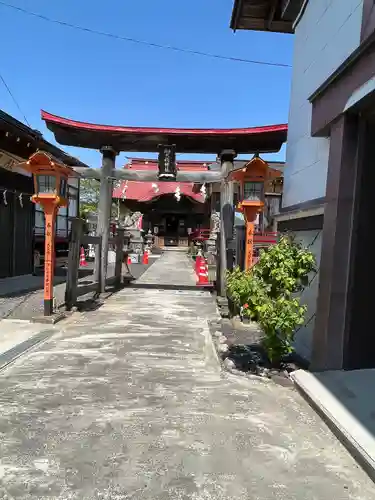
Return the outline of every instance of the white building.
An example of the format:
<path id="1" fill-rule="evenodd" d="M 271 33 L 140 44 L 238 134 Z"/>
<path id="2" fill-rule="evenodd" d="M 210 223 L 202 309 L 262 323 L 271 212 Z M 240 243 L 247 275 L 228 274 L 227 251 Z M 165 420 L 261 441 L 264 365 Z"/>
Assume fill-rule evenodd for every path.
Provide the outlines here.
<path id="1" fill-rule="evenodd" d="M 363 190 L 371 184 L 371 174 L 364 165 L 369 164 L 372 118 L 365 117 L 365 113 L 372 114 L 372 95 L 375 85 L 372 79 L 375 74 L 375 5 L 373 0 L 235 0 L 231 25 L 233 29 L 245 29 L 294 34 L 294 54 L 282 209 L 278 219 L 278 231 L 291 230 L 316 256 L 320 271 L 302 297 L 308 307 L 308 324 L 297 333 L 296 350 L 318 369 L 375 366 L 375 343 L 358 330 L 366 331 L 365 320 L 370 318 L 370 309 L 359 298 L 360 291 L 370 284 L 368 274 L 357 263 L 365 258 L 369 227 L 361 228 L 368 215 L 368 196 Z M 353 316 L 363 318 L 357 325 Z M 363 181 L 363 176 L 368 176 L 368 184 Z"/>

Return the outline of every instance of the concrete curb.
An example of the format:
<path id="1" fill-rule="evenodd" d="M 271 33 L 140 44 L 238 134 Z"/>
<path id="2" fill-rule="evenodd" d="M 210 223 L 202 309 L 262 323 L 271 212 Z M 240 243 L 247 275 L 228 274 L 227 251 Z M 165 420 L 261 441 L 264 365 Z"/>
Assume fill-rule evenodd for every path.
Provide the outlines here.
<path id="1" fill-rule="evenodd" d="M 15 361 L 21 356 L 35 347 L 42 342 L 46 340 L 54 334 L 57 331 L 53 329 L 48 329 L 34 335 L 26 340 L 6 351 L 0 355 L 0 372 L 4 370 L 8 366 Z"/>
<path id="2" fill-rule="evenodd" d="M 4 299 L 8 299 L 20 297 L 29 294 L 31 294 L 42 289 L 39 284 L 38 286 L 35 285 L 33 286 L 17 289 L 16 291 L 4 293 L 0 294 L 0 298 Z"/>
<path id="3" fill-rule="evenodd" d="M 360 442 L 364 443 L 369 440 L 368 432 L 361 426 L 357 420 L 323 384 L 311 373 L 300 370 L 291 373 L 290 377 L 299 392 L 326 424 L 337 438 L 345 447 L 364 471 L 367 473 L 371 480 L 375 482 L 375 460 L 366 452 Z"/>
<path id="4" fill-rule="evenodd" d="M 13 291 L 4 293 L 0 293 L 0 299 L 8 299 L 20 297 L 27 295 L 32 294 L 39 291 L 43 291 L 43 284 L 39 283 L 27 286 L 26 285 L 17 289 Z M 56 282 L 54 283 L 54 287 L 58 286 L 66 282 L 62 278 L 60 279 L 56 279 Z"/>

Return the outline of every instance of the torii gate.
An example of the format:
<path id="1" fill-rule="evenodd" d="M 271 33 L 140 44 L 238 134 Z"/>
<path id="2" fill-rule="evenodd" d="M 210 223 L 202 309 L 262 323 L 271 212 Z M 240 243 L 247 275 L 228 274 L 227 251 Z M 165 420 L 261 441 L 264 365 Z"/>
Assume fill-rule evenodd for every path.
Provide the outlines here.
<path id="1" fill-rule="evenodd" d="M 63 145 L 95 149 L 102 153 L 102 169 L 83 168 L 78 166 L 74 168 L 83 177 L 100 179 L 100 197 L 98 211 L 97 235 L 102 236 L 101 267 L 101 276 L 105 279 L 107 272 L 109 227 L 113 180 L 152 181 L 161 181 L 156 171 L 115 170 L 115 158 L 121 152 L 161 152 L 165 147 L 181 153 L 216 154 L 221 161 L 221 170 L 200 172 L 172 172 L 177 182 L 212 183 L 221 183 L 220 209 L 221 213 L 220 252 L 220 293 L 225 294 L 225 271 L 228 267 L 227 262 L 227 242 L 233 238 L 233 182 L 228 180 L 228 175 L 233 169 L 234 158 L 240 154 L 254 154 L 278 152 L 286 140 L 287 124 L 245 128 L 219 129 L 192 129 L 133 127 L 102 125 L 71 120 L 42 111 L 41 116 L 47 126 L 54 134 L 56 141 Z"/>

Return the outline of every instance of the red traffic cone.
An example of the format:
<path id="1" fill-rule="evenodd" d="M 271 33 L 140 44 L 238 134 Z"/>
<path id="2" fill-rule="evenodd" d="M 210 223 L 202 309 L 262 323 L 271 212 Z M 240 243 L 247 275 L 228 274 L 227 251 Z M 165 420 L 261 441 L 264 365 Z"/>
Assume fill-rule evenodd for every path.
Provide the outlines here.
<path id="1" fill-rule="evenodd" d="M 142 264 L 147 265 L 149 264 L 149 255 L 147 250 L 145 250 L 143 255 Z"/>
<path id="2" fill-rule="evenodd" d="M 80 267 L 84 267 L 88 265 L 87 264 L 85 256 L 84 248 L 82 247 L 81 246 L 80 259 L 80 264 L 79 262 Z"/>
<path id="3" fill-rule="evenodd" d="M 198 278 L 197 285 L 200 286 L 204 286 L 209 284 L 208 273 L 208 267 L 204 259 L 202 259 L 202 261 L 198 271 Z"/>
<path id="4" fill-rule="evenodd" d="M 202 263 L 203 259 L 203 257 L 199 254 L 197 254 L 195 262 L 195 272 L 198 276 L 199 272 L 199 269 Z"/>

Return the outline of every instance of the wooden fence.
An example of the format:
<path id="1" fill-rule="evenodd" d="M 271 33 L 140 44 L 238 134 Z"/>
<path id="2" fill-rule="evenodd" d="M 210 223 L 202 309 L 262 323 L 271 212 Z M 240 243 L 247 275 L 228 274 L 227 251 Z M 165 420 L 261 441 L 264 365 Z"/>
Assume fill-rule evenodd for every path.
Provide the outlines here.
<path id="1" fill-rule="evenodd" d="M 91 236 L 83 235 L 83 219 L 73 219 L 72 223 L 71 238 L 69 246 L 68 271 L 66 284 L 65 301 L 67 311 L 76 305 L 78 297 L 94 291 L 99 294 L 105 292 L 106 286 L 111 286 L 120 287 L 122 280 L 122 273 L 123 263 L 126 267 L 129 274 L 131 276 L 127 263 L 127 251 L 125 246 L 126 240 L 124 229 L 118 229 L 117 233 L 114 237 L 109 239 L 109 245 L 115 246 L 115 257 L 114 275 L 110 277 L 103 276 L 101 270 L 101 256 L 102 242 L 100 236 Z M 90 282 L 85 281 L 80 284 L 79 277 L 79 269 L 80 255 L 81 247 L 90 244 L 95 245 L 95 261 L 96 271 L 94 274 L 95 278 Z"/>

